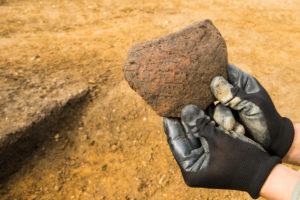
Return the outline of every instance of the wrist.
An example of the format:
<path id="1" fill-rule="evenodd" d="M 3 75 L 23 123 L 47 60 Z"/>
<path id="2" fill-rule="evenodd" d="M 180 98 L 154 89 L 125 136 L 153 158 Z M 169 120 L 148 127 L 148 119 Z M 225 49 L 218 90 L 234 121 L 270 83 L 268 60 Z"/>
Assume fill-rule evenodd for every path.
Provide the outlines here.
<path id="1" fill-rule="evenodd" d="M 293 192 L 296 185 L 299 180 L 300 176 L 300 173 L 297 172 L 289 168 L 282 164 L 279 164 L 274 167 L 269 176 L 266 180 L 261 189 L 260 194 L 263 197 L 270 200 L 288 200 L 292 199 Z"/>
<path id="2" fill-rule="evenodd" d="M 246 166 L 241 167 L 250 174 L 251 174 L 251 178 L 249 179 L 247 191 L 250 195 L 251 197 L 255 199 L 259 197 L 261 188 L 266 181 L 266 180 L 270 175 L 274 167 L 281 163 L 281 159 L 279 157 L 275 156 L 271 156 L 265 152 L 260 152 L 260 153 L 256 155 L 256 159 L 251 159 L 256 163 L 251 162 L 247 162 L 248 166 Z"/>
<path id="3" fill-rule="evenodd" d="M 293 164 L 300 165 L 300 131 L 300 123 L 296 123 L 298 124 L 293 124 L 294 128 L 294 136 L 293 141 L 290 148 L 285 156 L 284 155 L 283 161 L 288 163 Z"/>

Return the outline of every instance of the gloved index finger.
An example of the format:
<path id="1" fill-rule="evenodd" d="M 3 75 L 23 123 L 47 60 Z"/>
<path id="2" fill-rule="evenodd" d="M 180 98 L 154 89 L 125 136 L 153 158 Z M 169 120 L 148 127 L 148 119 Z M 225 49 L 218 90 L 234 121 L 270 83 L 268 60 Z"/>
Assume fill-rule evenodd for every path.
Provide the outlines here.
<path id="1" fill-rule="evenodd" d="M 236 121 L 231 109 L 220 103 L 216 105 L 213 115 L 213 117 L 217 124 L 225 129 L 225 130 L 230 131 L 235 131 L 236 133 L 244 135 L 245 134 L 245 130 L 243 125 L 242 125 L 237 121 Z"/>
<path id="2" fill-rule="evenodd" d="M 234 117 L 230 109 L 222 104 L 220 102 L 215 108 L 213 116 L 213 118 L 216 122 L 218 125 L 222 126 L 225 130 L 230 131 L 232 130 L 236 122 Z"/>
<path id="3" fill-rule="evenodd" d="M 179 165 L 183 168 L 186 168 L 190 166 L 197 161 L 197 157 L 193 151 L 194 150 L 187 139 L 183 128 L 179 119 L 173 118 L 164 118 L 163 121 L 165 131 L 167 135 L 169 145 L 174 156 Z"/>

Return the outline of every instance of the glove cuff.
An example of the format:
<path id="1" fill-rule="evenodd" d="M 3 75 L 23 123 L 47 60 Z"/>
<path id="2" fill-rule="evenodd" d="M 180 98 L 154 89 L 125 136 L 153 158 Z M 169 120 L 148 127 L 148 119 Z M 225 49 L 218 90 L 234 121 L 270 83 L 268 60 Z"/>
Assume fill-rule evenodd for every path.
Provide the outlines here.
<path id="1" fill-rule="evenodd" d="M 281 158 L 282 158 L 286 155 L 290 148 L 293 142 L 295 133 L 293 124 L 290 119 L 283 117 L 282 118 L 282 123 L 276 139 L 272 145 L 272 148 L 270 149 L 273 149 L 275 154 Z"/>
<path id="2" fill-rule="evenodd" d="M 252 179 L 249 184 L 248 192 L 253 199 L 257 199 L 260 195 L 260 191 L 262 187 L 272 170 L 277 164 L 281 163 L 281 159 L 280 158 L 276 156 L 272 156 L 265 160 L 261 160 L 261 161 L 257 163 L 256 171 L 253 176 Z"/>

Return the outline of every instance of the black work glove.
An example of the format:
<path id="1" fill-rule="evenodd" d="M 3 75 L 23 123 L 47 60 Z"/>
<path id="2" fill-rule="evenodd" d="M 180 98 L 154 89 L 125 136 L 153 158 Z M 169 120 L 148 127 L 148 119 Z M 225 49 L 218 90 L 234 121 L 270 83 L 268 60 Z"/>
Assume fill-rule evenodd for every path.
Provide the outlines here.
<path id="1" fill-rule="evenodd" d="M 276 155 L 282 158 L 286 155 L 293 141 L 294 135 L 294 128 L 292 123 L 288 118 L 282 117 L 279 115 L 270 97 L 266 91 L 255 78 L 232 65 L 228 64 L 227 72 L 228 74 L 228 81 L 220 76 L 214 78 L 211 83 L 211 89 L 215 97 L 223 104 L 237 111 L 241 121 L 245 127 L 247 131 L 255 141 L 259 143 L 271 154 Z"/>
<path id="2" fill-rule="evenodd" d="M 246 191 L 254 198 L 258 197 L 262 186 L 273 168 L 276 164 L 281 162 L 279 157 L 271 156 L 263 150 L 258 144 L 244 136 L 233 131 L 227 131 L 221 127 L 217 127 L 215 122 L 203 113 L 197 106 L 189 105 L 183 108 L 181 118 L 164 118 L 164 127 L 171 150 L 180 168 L 186 184 L 192 187 L 201 187 L 223 189 L 232 189 Z"/>

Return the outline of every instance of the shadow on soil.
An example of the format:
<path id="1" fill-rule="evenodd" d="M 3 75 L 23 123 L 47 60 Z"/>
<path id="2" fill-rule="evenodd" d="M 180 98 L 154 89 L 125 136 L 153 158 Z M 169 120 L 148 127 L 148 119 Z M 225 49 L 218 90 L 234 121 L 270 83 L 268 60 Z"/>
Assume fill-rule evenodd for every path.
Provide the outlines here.
<path id="1" fill-rule="evenodd" d="M 21 168 L 23 164 L 29 161 L 37 150 L 39 150 L 49 138 L 53 138 L 54 135 L 61 129 L 67 124 L 73 124 L 78 125 L 85 109 L 91 98 L 89 93 L 79 99 L 75 99 L 70 101 L 62 108 L 58 110 L 53 111 L 50 116 L 46 118 L 40 122 L 32 125 L 23 131 L 22 136 L 18 141 L 5 147 L 1 149 L 0 154 L 0 184 L 3 184 L 7 182 L 10 176 L 16 172 Z"/>

